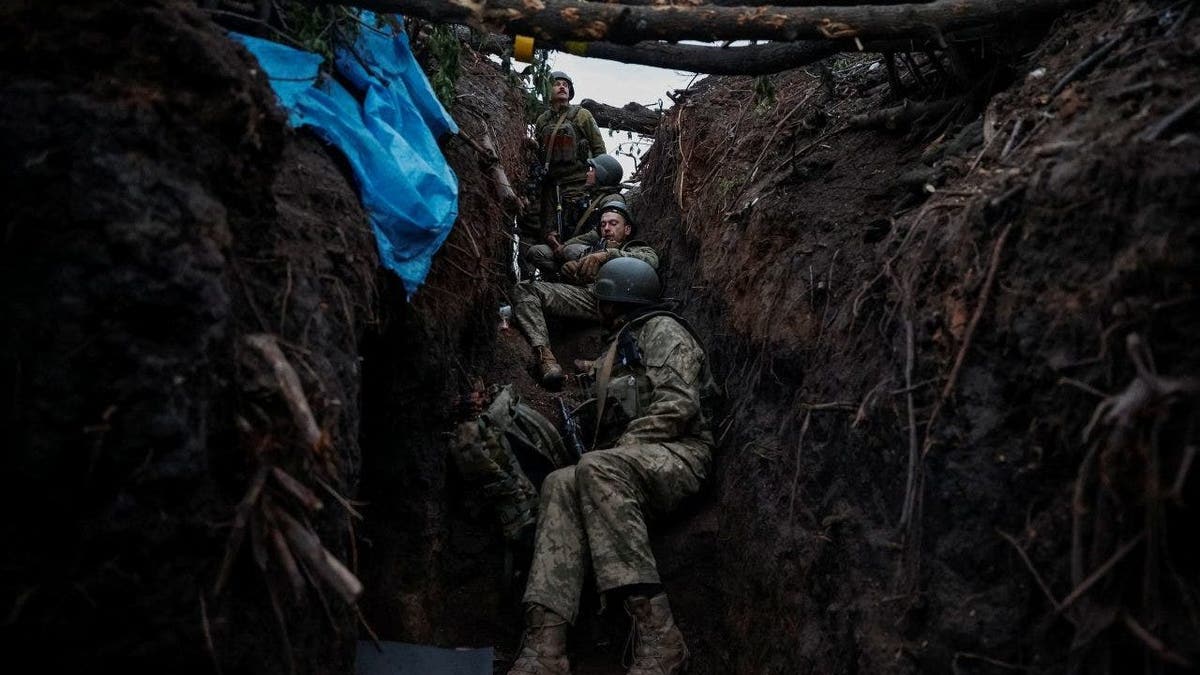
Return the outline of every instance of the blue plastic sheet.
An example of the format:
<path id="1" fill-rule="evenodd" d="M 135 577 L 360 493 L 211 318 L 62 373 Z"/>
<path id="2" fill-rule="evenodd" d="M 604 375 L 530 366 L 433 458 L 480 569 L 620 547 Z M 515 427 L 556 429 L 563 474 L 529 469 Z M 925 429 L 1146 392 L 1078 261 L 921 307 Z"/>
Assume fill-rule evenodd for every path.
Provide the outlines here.
<path id="1" fill-rule="evenodd" d="M 426 77 L 414 59 L 405 32 L 385 25 L 375 30 L 373 14 L 362 13 L 362 29 L 353 50 L 341 49 L 335 56 L 335 69 L 354 91 L 349 90 L 338 80 L 318 75 L 321 56 L 251 36 L 232 34 L 259 60 L 294 127 L 306 126 L 344 153 L 356 177 L 362 202 L 372 224 L 382 263 L 400 277 L 410 298 L 427 276 L 433 255 L 445 240 L 457 216 L 458 181 L 435 141 L 439 135 L 458 132 L 457 126 L 434 95 Z"/>

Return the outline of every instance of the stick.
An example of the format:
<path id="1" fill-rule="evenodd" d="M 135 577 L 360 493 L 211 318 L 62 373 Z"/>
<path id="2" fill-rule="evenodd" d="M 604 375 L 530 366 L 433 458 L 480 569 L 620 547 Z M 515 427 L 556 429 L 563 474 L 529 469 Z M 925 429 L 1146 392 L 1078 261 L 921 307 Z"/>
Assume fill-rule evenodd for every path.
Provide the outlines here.
<path id="1" fill-rule="evenodd" d="M 286 492 L 294 498 L 303 506 L 311 512 L 319 511 L 324 507 L 317 494 L 301 483 L 279 467 L 272 467 L 271 472 L 272 476 Z"/>
<path id="2" fill-rule="evenodd" d="M 1159 639 L 1138 623 L 1134 617 L 1127 612 L 1122 612 L 1122 618 L 1124 623 L 1134 636 L 1140 640 L 1157 656 L 1164 661 L 1187 668 L 1191 668 L 1193 663 L 1185 657 L 1171 650 Z"/>
<path id="3" fill-rule="evenodd" d="M 236 510 L 231 532 L 227 540 L 225 553 L 212 594 L 216 597 L 221 593 L 230 573 L 233 560 L 242 543 L 252 507 L 257 503 L 267 478 L 268 468 L 264 465 L 259 468 L 251 482 L 248 489 Z"/>
<path id="4" fill-rule="evenodd" d="M 198 593 L 201 615 L 201 624 L 207 650 L 213 664 L 214 670 L 217 675 L 222 675 L 222 670 L 220 662 L 215 652 L 215 645 L 211 630 L 210 621 L 208 615 L 206 601 L 203 592 Z"/>
<path id="5" fill-rule="evenodd" d="M 1162 134 L 1168 130 L 1181 119 L 1187 115 L 1200 104 L 1200 93 L 1184 103 L 1182 106 L 1155 124 L 1148 128 L 1141 134 L 1140 138 L 1145 141 L 1154 141 Z"/>
<path id="6" fill-rule="evenodd" d="M 246 343 L 257 350 L 266 360 L 271 367 L 282 394 L 291 412 L 295 423 L 307 448 L 311 450 L 318 450 L 323 444 L 323 435 L 316 422 L 302 387 L 299 377 L 279 348 L 274 337 L 268 334 L 260 333 L 245 336 Z"/>
<path id="7" fill-rule="evenodd" d="M 1016 549 L 1019 555 L 1033 576 L 1037 584 L 1056 611 L 1060 609 L 1060 604 L 1054 596 L 1023 548 L 1019 544 L 1014 537 L 996 528 L 996 532 Z"/>
<path id="8" fill-rule="evenodd" d="M 921 456 L 927 455 L 930 449 L 932 429 L 937 419 L 944 402 L 951 394 L 956 384 L 957 378 L 976 329 L 988 300 L 998 266 L 1002 250 L 1012 227 L 1011 220 L 1005 227 L 995 242 L 989 267 L 977 306 L 969 324 L 961 347 L 957 355 L 946 384 L 934 408 L 926 428 L 924 448 Z"/>
<path id="9" fill-rule="evenodd" d="M 801 466 L 801 458 L 803 443 L 810 422 L 812 411 L 807 411 L 800 430 L 797 443 L 796 458 L 796 466 L 792 482 L 792 487 L 789 502 L 789 512 L 788 523 L 790 528 L 793 519 L 794 511 L 794 505 L 796 497 Z"/>
<path id="10" fill-rule="evenodd" d="M 914 407 L 914 397 L 912 391 L 912 380 L 914 356 L 914 329 L 911 319 L 905 319 L 906 337 L 906 356 L 905 377 L 907 405 L 907 414 L 909 430 L 909 453 L 905 497 L 899 524 L 900 529 L 904 527 L 909 521 L 915 501 L 915 484 L 917 465 L 920 460 L 918 448 Z"/>
<path id="11" fill-rule="evenodd" d="M 1104 563 L 1093 572 L 1081 583 L 1061 602 L 1056 611 L 1061 612 L 1067 609 L 1098 581 L 1104 577 L 1110 570 L 1145 538 L 1145 532 L 1141 532 L 1133 539 L 1123 545 Z"/>
<path id="12" fill-rule="evenodd" d="M 312 571 L 341 596 L 347 604 L 353 603 L 363 589 L 361 582 L 339 561 L 322 546 L 316 534 L 281 509 L 273 511 L 283 528 L 283 533 L 290 547 L 306 565 Z"/>
<path id="13" fill-rule="evenodd" d="M 1053 98 L 1062 91 L 1072 82 L 1090 73 L 1125 37 L 1125 33 L 1121 33 L 1096 49 L 1087 57 L 1060 79 L 1049 92 L 1049 97 Z"/>

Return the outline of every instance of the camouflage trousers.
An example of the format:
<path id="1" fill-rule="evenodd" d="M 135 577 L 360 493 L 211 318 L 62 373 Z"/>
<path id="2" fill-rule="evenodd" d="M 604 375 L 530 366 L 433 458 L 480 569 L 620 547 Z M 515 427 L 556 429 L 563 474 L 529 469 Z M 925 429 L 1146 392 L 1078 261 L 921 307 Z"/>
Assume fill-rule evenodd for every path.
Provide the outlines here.
<path id="1" fill-rule="evenodd" d="M 542 487 L 533 559 L 523 602 L 541 604 L 574 623 L 589 563 L 600 593 L 630 584 L 660 582 L 649 540 L 646 521 L 674 509 L 685 498 L 696 493 L 707 476 L 711 462 L 711 445 L 697 441 L 623 446 L 586 453 L 576 465 L 556 470 L 547 477 Z"/>
<path id="2" fill-rule="evenodd" d="M 545 317 L 549 315 L 565 318 L 599 320 L 598 306 L 590 286 L 578 286 L 567 284 L 536 281 L 518 283 L 514 288 L 514 302 L 513 313 L 515 322 L 525 333 L 532 347 L 546 346 L 550 344 L 549 335 Z"/>

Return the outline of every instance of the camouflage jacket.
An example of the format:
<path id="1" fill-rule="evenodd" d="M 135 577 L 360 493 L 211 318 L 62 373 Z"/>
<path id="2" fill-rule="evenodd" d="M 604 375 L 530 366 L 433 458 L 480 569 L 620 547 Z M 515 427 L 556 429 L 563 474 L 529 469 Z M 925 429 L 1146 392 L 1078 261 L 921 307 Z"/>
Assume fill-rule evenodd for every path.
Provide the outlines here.
<path id="1" fill-rule="evenodd" d="M 605 153 L 606 148 L 598 126 L 591 113 L 576 104 L 561 110 L 546 110 L 535 121 L 535 135 L 540 151 L 539 160 L 547 164 L 546 183 L 551 186 L 556 182 L 564 187 L 582 187 L 588 168 L 586 163 L 589 158 Z"/>
<path id="2" fill-rule="evenodd" d="M 620 257 L 631 257 L 639 259 L 647 263 L 657 271 L 659 263 L 659 258 L 656 251 L 645 242 L 637 239 L 631 239 L 620 245 L 610 245 L 605 247 L 610 255 L 610 259 Z M 590 230 L 567 241 L 564 245 L 577 244 L 587 245 L 591 250 L 596 250 L 600 240 L 600 234 L 595 230 Z"/>
<path id="3" fill-rule="evenodd" d="M 609 353 L 613 355 L 612 369 L 603 393 L 606 399 L 595 447 L 664 443 L 686 443 L 712 448 L 713 439 L 710 429 L 710 407 L 718 393 L 709 368 L 705 351 L 684 323 L 667 312 L 654 312 L 645 317 L 635 319 L 620 330 L 615 338 L 618 347 L 611 346 L 596 363 L 593 373 L 595 382 Z"/>

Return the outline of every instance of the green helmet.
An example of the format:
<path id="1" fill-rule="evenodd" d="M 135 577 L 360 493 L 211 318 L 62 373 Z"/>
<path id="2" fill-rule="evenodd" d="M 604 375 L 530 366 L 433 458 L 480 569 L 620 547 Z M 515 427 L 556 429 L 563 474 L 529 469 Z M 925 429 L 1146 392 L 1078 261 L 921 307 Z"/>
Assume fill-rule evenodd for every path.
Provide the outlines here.
<path id="1" fill-rule="evenodd" d="M 550 80 L 551 84 L 556 80 L 564 80 L 568 83 L 569 93 L 568 101 L 574 98 L 575 94 L 572 78 L 566 73 L 562 71 L 552 71 L 550 74 Z"/>
<path id="2" fill-rule="evenodd" d="M 618 160 L 610 154 L 601 154 L 587 160 L 587 163 L 595 169 L 596 181 L 597 185 L 608 187 L 616 186 L 621 180 L 623 176 L 623 168 Z"/>
<path id="3" fill-rule="evenodd" d="M 602 216 L 604 213 L 611 212 L 618 213 L 624 218 L 626 223 L 630 226 L 631 234 L 637 230 L 629 208 L 619 193 L 618 195 L 610 195 L 602 198 L 598 210 L 598 216 Z"/>
<path id="4" fill-rule="evenodd" d="M 657 273 L 651 265 L 640 259 L 629 257 L 619 257 L 605 263 L 598 272 L 593 291 L 598 300 L 612 302 L 645 305 L 657 303 L 661 293 L 661 286 Z"/>

